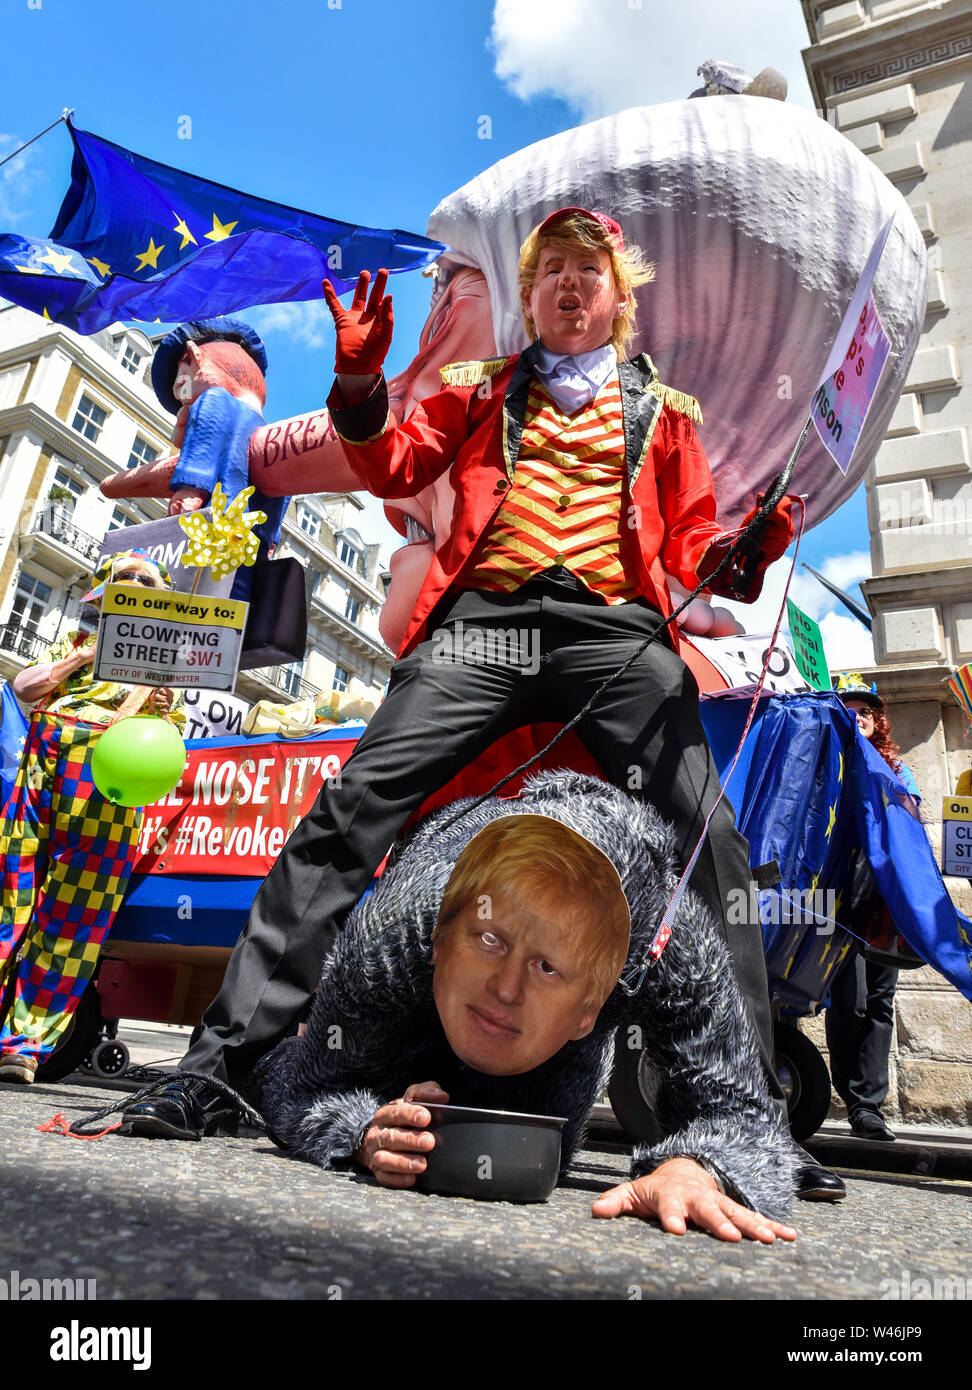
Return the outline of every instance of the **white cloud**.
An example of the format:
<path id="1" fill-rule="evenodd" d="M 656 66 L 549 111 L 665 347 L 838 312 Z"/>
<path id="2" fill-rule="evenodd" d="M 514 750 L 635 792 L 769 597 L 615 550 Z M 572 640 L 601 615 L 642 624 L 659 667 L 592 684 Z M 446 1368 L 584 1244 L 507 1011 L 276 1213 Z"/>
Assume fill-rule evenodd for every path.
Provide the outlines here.
<path id="1" fill-rule="evenodd" d="M 491 38 L 497 75 L 521 101 L 541 96 L 561 97 L 587 121 L 632 107 L 687 97 L 701 82 L 696 69 L 708 58 L 730 61 L 754 75 L 765 66 L 774 66 L 788 78 L 791 102 L 811 105 L 799 51 L 809 40 L 798 6 L 781 7 L 778 0 L 684 0 L 667 8 L 655 0 L 495 0 Z"/>
<path id="2" fill-rule="evenodd" d="M 29 199 L 34 189 L 43 182 L 43 176 L 37 165 L 36 151 L 29 148 L 0 168 L 0 229 L 4 229 L 24 220 L 30 214 Z M 6 158 L 24 142 L 18 135 L 0 133 L 0 159 Z"/>
<path id="3" fill-rule="evenodd" d="M 871 633 L 841 605 L 838 599 L 822 586 L 812 574 L 798 567 L 790 587 L 789 598 L 820 625 L 830 671 L 857 669 L 873 665 L 874 659 Z M 716 598 L 717 604 L 728 608 L 749 633 L 762 635 L 772 633 L 783 599 L 783 593 L 790 567 L 790 558 L 784 558 L 769 567 L 765 576 L 762 594 L 755 604 L 747 605 Z M 864 550 L 829 557 L 818 569 L 830 580 L 866 606 L 853 589 L 854 585 L 871 574 L 870 554 Z M 781 632 L 787 633 L 787 620 L 784 612 Z"/>
<path id="4" fill-rule="evenodd" d="M 874 665 L 873 636 L 858 621 L 848 614 L 828 613 L 819 622 L 829 668 L 832 674 L 841 671 L 857 671 Z"/>
<path id="5" fill-rule="evenodd" d="M 247 312 L 247 319 L 263 338 L 279 333 L 285 336 L 292 342 L 299 342 L 311 348 L 322 348 L 333 333 L 332 321 L 322 300 L 256 306 Z"/>

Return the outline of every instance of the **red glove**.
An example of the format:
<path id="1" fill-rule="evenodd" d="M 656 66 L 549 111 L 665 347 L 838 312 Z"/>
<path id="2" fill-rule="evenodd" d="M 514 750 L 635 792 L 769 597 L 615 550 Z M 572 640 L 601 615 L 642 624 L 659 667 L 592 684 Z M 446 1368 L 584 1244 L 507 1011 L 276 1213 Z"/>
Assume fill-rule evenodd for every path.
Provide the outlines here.
<path id="1" fill-rule="evenodd" d="M 758 539 L 756 552 L 748 564 L 742 554 L 732 566 L 727 566 L 708 588 L 711 593 L 723 597 L 734 598 L 743 602 L 754 602 L 761 593 L 765 569 L 784 554 L 793 537 L 795 528 L 792 516 L 793 499 L 786 495 L 765 519 L 762 532 Z M 700 580 L 712 574 L 730 548 L 754 518 L 762 499 L 759 495 L 756 507 L 745 517 L 739 529 L 713 541 L 707 549 L 697 567 L 697 574 Z"/>
<path id="2" fill-rule="evenodd" d="M 391 343 L 393 327 L 392 296 L 383 294 L 389 272 L 381 268 L 376 275 L 370 299 L 367 298 L 370 273 L 365 269 L 359 276 L 350 308 L 343 308 L 331 283 L 325 279 L 323 283 L 324 298 L 335 322 L 336 332 L 335 374 L 367 376 L 379 374 Z"/>
<path id="3" fill-rule="evenodd" d="M 782 556 L 792 541 L 795 531 L 792 513 L 794 499 L 785 495 L 765 519 L 763 532 L 759 540 L 760 553 L 764 568 Z M 762 495 L 758 495 L 756 505 L 744 519 L 740 529 L 744 530 L 753 519 L 762 501 Z"/>

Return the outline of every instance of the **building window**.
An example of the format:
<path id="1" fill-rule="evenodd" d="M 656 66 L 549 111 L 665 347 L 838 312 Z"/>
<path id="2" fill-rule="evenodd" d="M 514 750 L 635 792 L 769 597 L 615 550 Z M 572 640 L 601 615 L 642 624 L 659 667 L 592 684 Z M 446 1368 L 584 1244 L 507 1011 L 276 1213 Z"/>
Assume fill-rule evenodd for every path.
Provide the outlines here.
<path id="1" fill-rule="evenodd" d="M 37 634 L 37 625 L 50 606 L 52 588 L 30 574 L 21 573 L 18 582 L 10 617 L 10 626 L 17 628 L 22 628 L 32 635 Z"/>
<path id="2" fill-rule="evenodd" d="M 321 530 L 321 519 L 307 508 L 298 507 L 298 527 L 313 540 L 319 539 Z"/>
<path id="3" fill-rule="evenodd" d="M 137 515 L 133 515 L 125 511 L 121 507 L 116 507 L 113 511 L 111 515 L 108 527 L 109 532 L 130 526 L 142 524 L 141 520 Z"/>
<path id="4" fill-rule="evenodd" d="M 85 480 L 69 472 L 62 467 L 58 467 L 55 472 L 54 485 L 65 489 L 71 492 L 75 499 L 80 498 L 86 490 L 87 484 Z"/>
<path id="5" fill-rule="evenodd" d="M 144 356 L 135 349 L 132 345 L 128 344 L 125 347 L 121 361 L 121 365 L 133 375 L 138 375 L 140 371 Z"/>
<path id="6" fill-rule="evenodd" d="M 91 442 L 97 442 L 107 417 L 107 411 L 98 405 L 87 395 L 82 395 L 74 418 L 72 427 Z"/>
<path id="7" fill-rule="evenodd" d="M 352 569 L 359 565 L 362 558 L 360 550 L 350 541 L 343 537 L 340 542 L 339 553 L 339 558 L 343 564 Z"/>
<path id="8" fill-rule="evenodd" d="M 143 463 L 153 463 L 159 459 L 160 451 L 152 446 L 140 436 L 136 436 L 126 465 L 127 469 L 133 468 Z"/>
<path id="9" fill-rule="evenodd" d="M 336 666 L 334 680 L 332 688 L 335 692 L 341 693 L 347 690 L 351 675 L 347 669 L 340 666 Z"/>
<path id="10" fill-rule="evenodd" d="M 294 697 L 298 696 L 300 691 L 302 663 L 297 662 L 281 669 L 280 676 L 280 685 L 284 692 Z"/>
<path id="11" fill-rule="evenodd" d="M 349 593 L 347 599 L 345 610 L 345 618 L 352 623 L 357 623 L 362 607 L 362 601 Z"/>

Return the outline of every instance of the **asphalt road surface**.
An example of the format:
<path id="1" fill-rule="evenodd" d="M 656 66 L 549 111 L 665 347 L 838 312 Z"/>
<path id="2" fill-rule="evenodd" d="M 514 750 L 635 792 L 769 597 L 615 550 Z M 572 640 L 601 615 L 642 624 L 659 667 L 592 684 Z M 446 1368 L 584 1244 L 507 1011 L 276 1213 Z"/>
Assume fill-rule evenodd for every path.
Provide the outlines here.
<path id="1" fill-rule="evenodd" d="M 589 1215 L 592 1198 L 626 1176 L 627 1152 L 602 1129 L 579 1156 L 567 1182 L 544 1205 L 518 1206 L 379 1189 L 364 1173 L 329 1173 L 291 1159 L 258 1132 L 194 1144 L 107 1136 L 91 1143 L 35 1129 L 60 1111 L 71 1119 L 119 1095 L 117 1090 L 80 1075 L 49 1085 L 0 1087 L 0 1162 L 4 1176 L 4 1217 L 0 1231 L 0 1279 L 16 1269 L 22 1277 L 97 1280 L 97 1299 L 347 1299 L 886 1300 L 927 1296 L 972 1298 L 972 1149 L 968 1136 L 917 1134 L 890 1146 L 854 1144 L 835 1130 L 821 1141 L 839 1157 L 850 1195 L 842 1205 L 796 1203 L 792 1217 L 800 1233 L 797 1243 L 727 1245 L 697 1231 L 677 1238 L 636 1219 L 597 1221 Z M 883 1150 L 894 1150 L 899 1173 L 878 1172 Z"/>

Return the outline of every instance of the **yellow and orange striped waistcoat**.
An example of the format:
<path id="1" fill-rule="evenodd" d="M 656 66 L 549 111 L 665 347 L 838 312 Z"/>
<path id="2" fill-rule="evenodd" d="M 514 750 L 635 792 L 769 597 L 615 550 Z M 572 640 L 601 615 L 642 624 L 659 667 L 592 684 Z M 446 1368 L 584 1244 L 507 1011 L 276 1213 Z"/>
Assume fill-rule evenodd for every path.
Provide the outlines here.
<path id="1" fill-rule="evenodd" d="M 627 494 L 624 428 L 620 383 L 616 372 L 587 406 L 572 416 L 564 415 L 536 378 L 531 383 L 528 405 L 513 482 L 489 529 L 464 567 L 460 581 L 464 587 L 510 592 L 551 566 L 562 566 L 611 605 L 629 601 L 641 592 L 634 565 L 625 566 L 625 559 L 636 555 L 635 539 L 624 523 Z"/>

